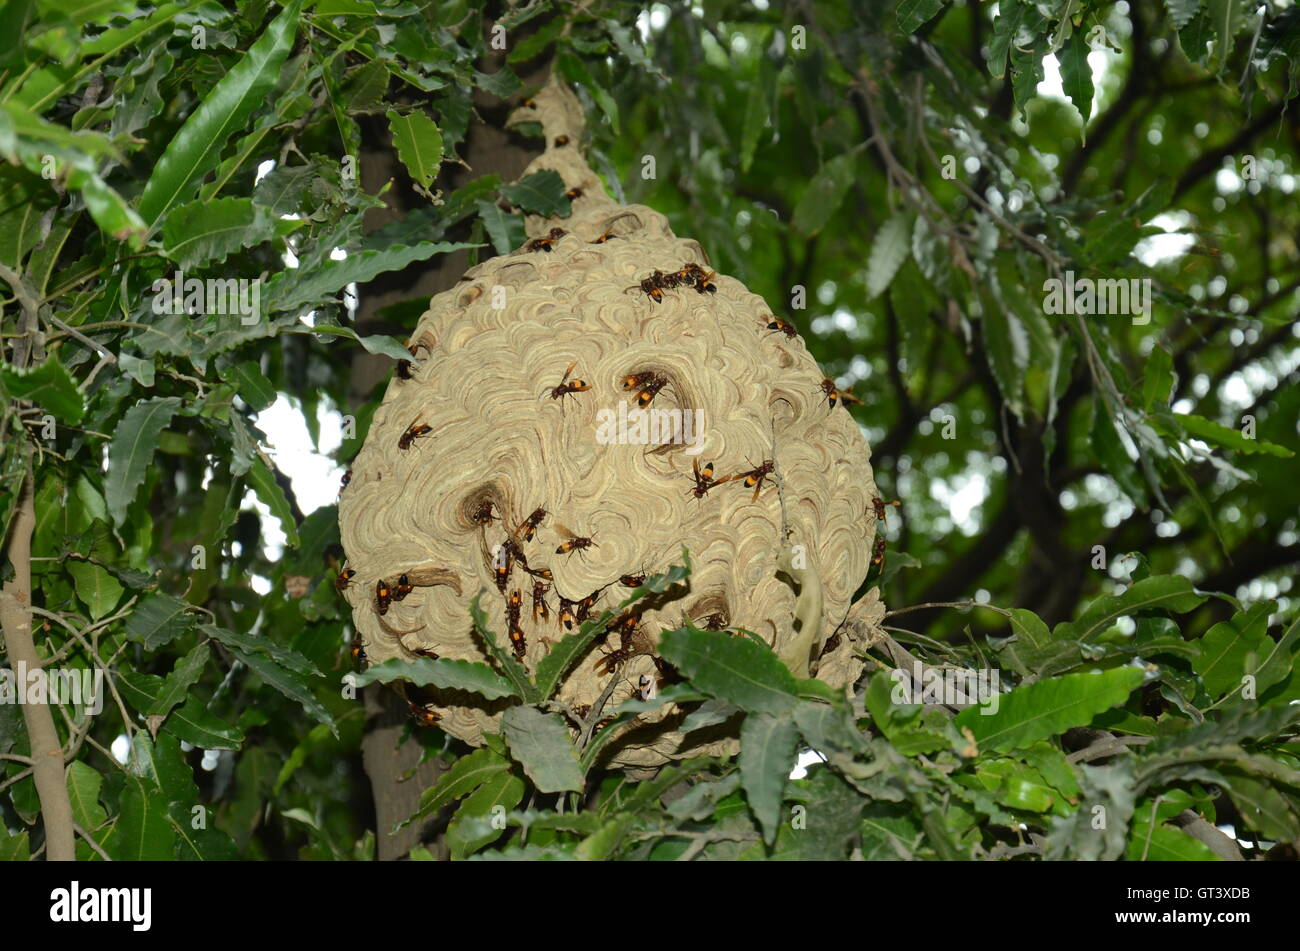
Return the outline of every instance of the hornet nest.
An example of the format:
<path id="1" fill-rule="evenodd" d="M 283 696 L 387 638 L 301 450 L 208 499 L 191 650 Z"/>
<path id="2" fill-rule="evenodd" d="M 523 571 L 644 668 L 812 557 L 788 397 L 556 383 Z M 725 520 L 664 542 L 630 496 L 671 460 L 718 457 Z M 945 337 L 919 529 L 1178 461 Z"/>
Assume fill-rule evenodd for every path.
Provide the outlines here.
<path id="1" fill-rule="evenodd" d="M 581 105 L 570 89 L 553 80 L 511 118 L 542 123 L 548 147 L 525 171 L 555 170 L 571 191 L 571 218 L 526 218 L 527 244 L 469 269 L 456 287 L 433 297 L 410 341 L 412 361 L 401 364 L 376 413 L 339 504 L 342 539 L 352 574 L 345 591 L 368 660 L 427 656 L 482 661 L 488 657 L 470 622 L 470 602 L 477 592 L 500 644 L 511 645 L 531 672 L 575 619 L 619 606 L 638 575 L 665 572 L 688 549 L 694 566 L 689 580 L 634 606 L 640 617 L 618 619 L 567 674 L 556 697 L 581 714 L 618 678 L 603 712 L 653 689 L 666 668 L 655 654 L 659 633 L 688 619 L 725 637 L 739 627 L 758 634 L 794 673 L 844 688 L 861 675 L 863 649 L 878 640 L 884 608 L 875 588 L 850 608 L 849 600 L 869 570 L 877 524 L 869 445 L 795 331 L 736 279 L 713 273 L 698 242 L 675 237 L 664 216 L 647 207 L 614 203 L 578 151 L 584 126 Z M 606 766 L 646 768 L 689 756 L 735 752 L 734 730 L 678 732 L 684 712 L 669 703 L 631 723 L 602 752 Z M 497 729 L 505 704 L 461 691 L 434 691 L 424 716 L 472 746 Z M 638 440 L 653 413 L 661 430 L 654 441 Z"/>

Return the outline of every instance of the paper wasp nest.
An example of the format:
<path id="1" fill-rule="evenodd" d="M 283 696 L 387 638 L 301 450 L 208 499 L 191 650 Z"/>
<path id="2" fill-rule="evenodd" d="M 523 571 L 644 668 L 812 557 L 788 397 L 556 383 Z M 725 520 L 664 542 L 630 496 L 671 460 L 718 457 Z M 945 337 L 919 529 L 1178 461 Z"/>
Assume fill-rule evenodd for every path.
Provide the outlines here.
<path id="1" fill-rule="evenodd" d="M 603 588 L 591 614 L 616 607 L 630 593 L 619 578 L 667 571 L 688 548 L 694 565 L 688 589 L 643 611 L 633 639 L 613 629 L 571 669 L 558 698 L 579 712 L 594 704 L 613 676 L 619 680 L 603 711 L 660 681 L 653 651 L 660 632 L 683 622 L 748 629 L 770 644 L 798 677 L 814 674 L 837 688 L 856 681 L 884 610 L 874 589 L 850 610 L 849 599 L 868 571 L 877 524 L 869 448 L 849 412 L 830 402 L 822 373 L 797 336 L 768 328 L 778 318 L 736 279 L 712 274 L 700 245 L 674 235 L 662 215 L 643 205 L 621 206 L 610 199 L 577 150 L 583 128 L 582 108 L 571 90 L 552 82 L 513 118 L 543 123 L 548 147 L 525 172 L 553 169 L 575 190 L 571 217 L 526 220 L 529 245 L 471 268 L 457 286 L 434 297 L 412 337 L 413 359 L 391 382 L 340 500 L 340 531 L 353 577 L 345 592 L 370 663 L 427 651 L 448 659 L 488 660 L 470 621 L 470 602 L 477 592 L 499 644 L 510 646 L 510 597 L 519 591 L 517 636 L 530 672 L 562 636 L 561 609 L 580 613 L 583 599 Z M 643 716 L 605 748 L 608 765 L 646 768 L 691 755 L 732 753 L 736 741 L 724 731 L 676 732 L 684 712 L 670 705 Z M 507 702 L 443 690 L 430 707 L 443 730 L 473 745 L 495 730 Z M 699 442 L 637 442 L 636 407 L 649 391 L 648 410 L 690 412 L 687 441 L 701 421 Z M 655 270 L 675 275 L 694 263 L 679 287 L 639 286 Z M 503 589 L 496 582 L 507 540 L 528 564 L 512 559 Z M 611 674 L 601 659 L 622 647 L 630 657 Z M 380 615 L 376 587 L 381 583 L 394 595 Z M 550 617 L 534 615 L 537 585 Z M 712 472 L 713 483 L 697 481 L 694 465 Z M 529 540 L 529 515 L 545 510 Z M 404 573 L 410 590 L 396 590 Z"/>

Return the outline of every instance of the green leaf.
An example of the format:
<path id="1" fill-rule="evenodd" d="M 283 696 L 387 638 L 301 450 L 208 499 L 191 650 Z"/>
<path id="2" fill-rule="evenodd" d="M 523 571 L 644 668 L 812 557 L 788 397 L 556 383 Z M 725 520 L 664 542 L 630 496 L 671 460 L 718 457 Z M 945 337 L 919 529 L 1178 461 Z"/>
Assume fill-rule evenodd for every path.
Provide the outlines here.
<path id="1" fill-rule="evenodd" d="M 54 357 L 43 363 L 26 369 L 18 369 L 6 363 L 0 363 L 0 379 L 11 398 L 31 401 L 66 423 L 78 424 L 82 421 L 85 411 L 84 397 L 63 365 Z"/>
<path id="2" fill-rule="evenodd" d="M 1133 763 L 1131 759 L 1119 759 L 1106 766 L 1079 765 L 1080 791 L 1078 808 L 1054 819 L 1048 833 L 1048 843 L 1043 856 L 1048 860 L 1115 860 L 1123 855 L 1128 839 L 1129 822 L 1134 810 L 1134 788 Z"/>
<path id="3" fill-rule="evenodd" d="M 690 555 L 683 549 L 683 564 L 671 566 L 667 572 L 647 577 L 641 586 L 629 592 L 627 597 L 613 610 L 605 612 L 582 623 L 578 630 L 564 636 L 558 643 L 554 644 L 538 664 L 535 676 L 539 698 L 549 698 L 555 692 L 564 676 L 599 633 L 606 630 L 609 619 L 650 594 L 664 592 L 672 585 L 690 576 Z"/>
<path id="4" fill-rule="evenodd" d="M 247 666 L 268 685 L 286 697 L 297 702 L 310 715 L 319 722 L 327 725 L 338 735 L 333 718 L 317 699 L 302 675 L 278 664 L 261 654 L 230 648 L 233 655 Z"/>
<path id="5" fill-rule="evenodd" d="M 222 379 L 234 384 L 241 398 L 255 411 L 261 411 L 274 403 L 277 397 L 277 392 L 255 361 L 250 360 L 221 369 Z"/>
<path id="6" fill-rule="evenodd" d="M 1018 417 L 1022 417 L 1024 413 L 1023 397 L 1025 376 L 1029 363 L 1030 339 L 1019 317 L 1009 310 L 997 306 L 985 307 L 983 321 L 990 366 L 995 380 L 1010 410 Z"/>
<path id="7" fill-rule="evenodd" d="M 1008 0 L 1000 4 L 998 16 L 993 22 L 993 35 L 988 46 L 988 67 L 991 75 L 995 78 L 1002 78 L 1006 72 L 1008 54 L 1020 25 L 1030 12 L 1019 0 Z"/>
<path id="8" fill-rule="evenodd" d="M 510 763 L 502 756 L 489 748 L 480 748 L 456 760 L 433 787 L 428 788 L 422 793 L 419 808 L 411 820 L 432 814 L 448 804 L 470 794 L 494 777 L 509 771 Z"/>
<path id="9" fill-rule="evenodd" d="M 0 862 L 11 862 L 28 861 L 30 857 L 30 846 L 28 834 L 25 830 L 14 835 L 10 835 L 7 828 L 0 826 Z"/>
<path id="10" fill-rule="evenodd" d="M 905 33 L 911 34 L 931 19 L 943 6 L 943 0 L 901 0 L 897 8 L 896 14 L 899 28 Z"/>
<path id="11" fill-rule="evenodd" d="M 759 73 L 755 81 L 750 83 L 741 135 L 740 152 L 741 173 L 748 173 L 759 141 L 765 128 L 770 124 L 770 88 L 774 78 L 765 58 L 760 62 Z"/>
<path id="12" fill-rule="evenodd" d="M 1293 841 L 1300 836 L 1300 811 L 1293 797 L 1284 793 L 1275 786 L 1258 778 L 1234 770 L 1224 772 L 1227 779 L 1226 790 L 1248 825 L 1266 838 L 1276 841 Z"/>
<path id="13" fill-rule="evenodd" d="M 1179 43 L 1186 56 L 1194 63 L 1204 65 L 1208 57 L 1208 45 L 1215 35 L 1214 22 L 1205 10 L 1197 14 L 1183 27 L 1179 29 Z"/>
<path id="14" fill-rule="evenodd" d="M 1247 611 L 1238 612 L 1229 620 L 1215 624 L 1200 639 L 1201 652 L 1192 659 L 1192 667 L 1202 677 L 1207 694 L 1216 698 L 1232 689 L 1241 687 L 1244 675 L 1255 673 L 1255 665 L 1269 654 L 1274 645 L 1267 635 L 1268 618 L 1277 606 L 1272 600 L 1253 604 Z"/>
<path id="15" fill-rule="evenodd" d="M 753 813 L 763 830 L 764 840 L 770 844 L 774 841 L 781 818 L 781 810 L 785 785 L 793 765 L 798 729 L 791 717 L 757 713 L 746 716 L 741 728 L 739 766 L 747 800 Z"/>
<path id="16" fill-rule="evenodd" d="M 585 785 L 576 750 L 569 737 L 568 731 L 558 714 L 547 714 L 529 706 L 516 706 L 507 710 L 502 719 L 502 731 L 509 746 L 512 757 L 519 763 L 540 792 L 582 791 Z"/>
<path id="17" fill-rule="evenodd" d="M 179 397 L 164 397 L 140 401 L 128 409 L 116 426 L 113 438 L 109 448 L 109 462 L 105 489 L 106 503 L 116 526 L 124 525 L 127 512 L 143 482 L 158 445 L 160 435 L 183 403 Z"/>
<path id="18" fill-rule="evenodd" d="M 235 631 L 210 624 L 204 624 L 199 627 L 205 635 L 219 641 L 228 647 L 253 653 L 264 654 L 274 663 L 297 673 L 312 677 L 320 677 L 321 673 L 314 663 L 293 649 L 282 646 L 263 635 L 249 632 Z"/>
<path id="19" fill-rule="evenodd" d="M 88 607 L 92 620 L 97 620 L 110 613 L 120 600 L 124 590 L 121 584 L 102 566 L 82 561 L 68 561 L 67 568 L 74 580 L 78 598 Z"/>
<path id="20" fill-rule="evenodd" d="M 296 268 L 280 271 L 264 287 L 267 312 L 292 311 L 328 299 L 342 290 L 350 283 L 365 284 L 380 273 L 400 270 L 417 261 L 425 261 L 435 255 L 480 246 L 475 244 L 436 242 L 422 242 L 412 246 L 394 246 L 382 251 L 370 250 L 352 253 L 342 260 L 330 259 L 308 273 Z"/>
<path id="21" fill-rule="evenodd" d="M 473 600 L 471 606 L 471 615 L 476 632 L 483 641 L 489 654 L 506 677 L 514 686 L 514 693 L 531 703 L 543 699 L 522 664 L 508 651 L 501 646 L 488 625 L 487 616 L 480 606 L 480 601 L 484 592 L 480 591 Z"/>
<path id="22" fill-rule="evenodd" d="M 128 640 L 141 643 L 147 651 L 153 651 L 193 629 L 196 620 L 187 611 L 191 606 L 186 602 L 166 594 L 156 593 L 146 596 L 137 604 L 126 621 L 125 629 Z"/>
<path id="23" fill-rule="evenodd" d="M 996 713 L 985 715 L 985 706 L 966 708 L 953 720 L 957 728 L 970 728 L 980 749 L 1004 752 L 1028 746 L 1039 740 L 1058 735 L 1071 727 L 1086 725 L 1099 713 L 1124 702 L 1132 691 L 1143 679 L 1143 671 L 1134 667 L 1121 667 L 1097 673 L 1070 674 L 1021 686 L 1002 696 Z"/>
<path id="24" fill-rule="evenodd" d="M 269 467 L 260 458 L 256 458 L 246 474 L 246 479 L 261 501 L 268 506 L 272 515 L 277 518 L 286 537 L 289 547 L 299 547 L 299 538 L 297 524 L 287 497 Z"/>
<path id="25" fill-rule="evenodd" d="M 610 122 L 610 131 L 615 135 L 619 135 L 619 113 L 616 100 L 605 88 L 595 81 L 583 61 L 573 54 L 567 51 L 559 56 L 557 63 L 562 76 L 572 84 L 580 84 L 587 91 Z"/>
<path id="26" fill-rule="evenodd" d="M 74 820 L 85 830 L 89 831 L 97 829 L 107 821 L 108 815 L 99 801 L 103 778 L 95 769 L 77 759 L 68 764 L 66 775 L 66 782 Z"/>
<path id="27" fill-rule="evenodd" d="M 157 162 L 141 196 L 138 211 L 151 230 L 200 178 L 217 165 L 223 147 L 232 134 L 244 128 L 253 112 L 265 105 L 275 87 L 281 67 L 292 47 L 301 13 L 302 0 L 290 0 L 280 14 L 240 60 L 212 89 L 185 122 Z"/>
<path id="28" fill-rule="evenodd" d="M 1175 28 L 1180 30 L 1189 23 L 1201 8 L 1203 0 L 1164 0 L 1164 4 L 1169 14 Z"/>
<path id="29" fill-rule="evenodd" d="M 876 234 L 868 262 L 866 277 L 866 295 L 868 300 L 874 299 L 888 288 L 899 268 L 906 259 L 910 248 L 911 221 L 908 213 L 901 211 L 894 214 Z"/>
<path id="30" fill-rule="evenodd" d="M 1242 7 L 1241 0 L 1206 0 L 1205 13 L 1216 36 L 1214 60 L 1219 70 L 1226 64 L 1233 46 L 1233 41 L 1242 20 Z"/>
<path id="31" fill-rule="evenodd" d="M 784 714 L 791 712 L 798 698 L 796 679 L 769 648 L 744 637 L 732 637 L 719 632 L 697 630 L 689 626 L 664 633 L 660 643 L 660 655 L 686 676 L 694 687 L 749 712 Z"/>
<path id="32" fill-rule="evenodd" d="M 499 207 L 495 202 L 479 201 L 476 205 L 480 217 L 497 254 L 502 255 L 509 253 L 522 245 L 525 237 L 524 223 L 522 217 L 510 213 Z"/>
<path id="33" fill-rule="evenodd" d="M 1084 130 L 1083 141 L 1086 145 L 1086 130 L 1091 116 L 1094 88 L 1091 71 L 1088 61 L 1089 47 L 1084 30 L 1076 30 L 1058 54 L 1063 90 L 1078 111 L 1082 121 Z"/>
<path id="34" fill-rule="evenodd" d="M 243 248 L 252 247 L 271 238 L 275 234 L 274 222 L 265 209 L 248 198 L 223 198 L 204 201 L 195 201 L 175 207 L 167 217 L 163 229 L 163 252 L 184 269 L 199 268 L 225 260 L 231 254 Z"/>
<path id="35" fill-rule="evenodd" d="M 566 186 L 558 172 L 548 169 L 528 175 L 514 184 L 500 186 L 501 195 L 514 205 L 527 212 L 547 218 L 569 216 L 571 209 L 570 200 L 565 196 Z"/>
<path id="36" fill-rule="evenodd" d="M 513 44 L 507 57 L 509 63 L 526 62 L 539 54 L 557 38 L 567 22 L 567 18 L 563 16 L 554 16 L 534 32 L 530 34 L 517 44 Z"/>
<path id="37" fill-rule="evenodd" d="M 173 801 L 168 805 L 168 817 L 177 838 L 178 856 L 182 861 L 237 861 L 240 856 L 235 844 L 226 832 L 209 824 L 199 828 L 194 827 L 195 822 L 194 807 L 186 803 Z"/>
<path id="38" fill-rule="evenodd" d="M 168 818 L 166 797 L 150 783 L 131 778 L 121 796 L 121 812 L 115 829 L 113 858 L 119 861 L 152 861 L 169 860 L 174 859 L 175 832 Z"/>
<path id="39" fill-rule="evenodd" d="M 1276 643 L 1272 645 L 1255 670 L 1256 688 L 1260 694 L 1286 679 L 1292 672 L 1295 659 L 1297 642 L 1300 641 L 1300 617 L 1297 617 Z"/>
<path id="40" fill-rule="evenodd" d="M 501 836 L 502 832 L 489 822 L 495 811 L 507 812 L 515 807 L 523 798 L 525 787 L 523 780 L 509 772 L 500 772 L 490 777 L 474 792 L 465 799 L 447 828 L 446 839 L 453 859 L 462 858 Z M 489 820 L 485 829 L 482 823 L 474 823 L 469 820 Z"/>
<path id="41" fill-rule="evenodd" d="M 491 700 L 509 696 L 519 696 L 515 687 L 486 664 L 462 660 L 419 658 L 412 662 L 396 658 L 368 668 L 364 673 L 355 675 L 355 685 L 361 687 L 373 683 L 388 683 L 402 679 L 418 686 L 434 685 L 441 688 L 471 691 Z"/>
<path id="42" fill-rule="evenodd" d="M 360 336 L 351 328 L 327 324 L 317 324 L 310 328 L 303 328 L 302 332 L 315 334 L 320 333 L 338 337 L 343 337 L 358 342 L 369 353 L 389 356 L 397 360 L 410 359 L 410 354 L 402 344 L 393 337 L 380 334 Z"/>
<path id="43" fill-rule="evenodd" d="M 166 715 L 176 706 L 187 699 L 191 689 L 200 679 L 210 657 L 210 650 L 206 642 L 197 645 L 177 661 L 173 670 L 163 681 L 161 690 L 148 710 L 144 711 L 147 715 Z"/>
<path id="44" fill-rule="evenodd" d="M 224 722 L 207 710 L 206 704 L 192 695 L 181 708 L 172 712 L 165 721 L 164 729 L 179 739 L 204 749 L 223 750 L 240 750 L 245 736 L 241 730 Z"/>
<path id="45" fill-rule="evenodd" d="M 1175 377 L 1171 354 L 1163 346 L 1156 344 L 1152 349 L 1144 368 L 1143 393 L 1143 404 L 1148 413 L 1167 410 L 1175 381 Z"/>
<path id="46" fill-rule="evenodd" d="M 1144 803 L 1137 808 L 1134 814 L 1126 856 L 1131 861 L 1218 861 L 1222 860 L 1208 846 L 1180 829 L 1163 822 L 1151 823 L 1151 805 Z"/>
<path id="47" fill-rule="evenodd" d="M 1248 454 L 1264 453 L 1283 458 L 1290 458 L 1295 454 L 1292 450 L 1272 443 L 1247 437 L 1236 429 L 1227 427 L 1194 414 L 1182 414 L 1174 413 L 1172 418 L 1190 435 L 1220 446 Z"/>
<path id="48" fill-rule="evenodd" d="M 796 205 L 792 218 L 792 227 L 806 235 L 814 235 L 822 229 L 837 210 L 853 180 L 857 152 L 848 152 L 826 162 L 813 179 Z"/>
<path id="49" fill-rule="evenodd" d="M 420 110 L 413 111 L 404 116 L 390 109 L 386 114 L 398 156 L 417 186 L 425 192 L 431 188 L 439 173 L 443 152 L 442 136 L 436 124 Z"/>
<path id="50" fill-rule="evenodd" d="M 1091 603 L 1075 622 L 1057 626 L 1053 636 L 1057 639 L 1068 638 L 1083 642 L 1094 639 L 1115 624 L 1120 617 L 1158 609 L 1176 613 L 1185 613 L 1200 605 L 1207 597 L 1194 591 L 1191 583 L 1186 577 L 1175 575 L 1156 575 L 1138 581 L 1119 594 L 1100 597 Z"/>

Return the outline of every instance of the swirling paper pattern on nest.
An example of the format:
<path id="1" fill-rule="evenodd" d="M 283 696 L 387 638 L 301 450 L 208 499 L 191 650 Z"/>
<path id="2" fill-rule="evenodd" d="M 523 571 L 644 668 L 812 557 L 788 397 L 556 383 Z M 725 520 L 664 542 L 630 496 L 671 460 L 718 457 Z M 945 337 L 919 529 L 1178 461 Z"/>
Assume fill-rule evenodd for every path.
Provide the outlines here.
<path id="1" fill-rule="evenodd" d="M 663 215 L 647 207 L 614 203 L 579 153 L 583 111 L 570 89 L 552 82 L 512 118 L 543 123 L 548 146 L 524 174 L 550 168 L 580 192 L 567 219 L 527 218 L 529 239 L 564 230 L 549 250 L 517 251 L 474 266 L 455 287 L 434 297 L 410 340 L 416 349 L 409 380 L 395 377 L 375 415 L 340 502 L 341 535 L 354 577 L 345 592 L 371 663 L 428 650 L 448 659 L 486 660 L 469 619 L 469 602 L 477 592 L 500 641 L 506 643 L 508 596 L 521 591 L 520 625 L 530 671 L 564 632 L 556 622 L 561 597 L 575 604 L 605 586 L 594 613 L 616 605 L 627 592 L 620 576 L 665 571 L 687 547 L 695 564 L 687 592 L 643 613 L 636 654 L 611 675 L 599 663 L 621 640 L 613 633 L 573 667 L 558 695 L 572 710 L 592 705 L 613 676 L 620 678 L 606 711 L 658 676 L 652 653 L 660 631 L 720 614 L 726 626 L 758 633 L 796 673 L 843 687 L 861 675 L 863 648 L 877 638 L 883 609 L 874 590 L 850 609 L 849 601 L 868 570 L 876 528 L 869 447 L 848 411 L 829 404 L 821 372 L 799 338 L 767 329 L 774 317 L 764 300 L 727 275 L 712 276 L 713 293 L 690 285 L 665 290 L 657 303 L 637 285 L 653 271 L 709 264 L 698 242 L 675 237 Z M 735 750 L 727 729 L 680 734 L 681 711 L 670 705 L 643 717 L 606 748 L 607 765 L 648 767 L 686 756 Z M 654 411 L 690 410 L 699 442 L 637 443 L 635 401 L 640 388 L 623 389 L 624 378 L 650 372 L 665 382 L 648 406 Z M 444 730 L 473 745 L 497 728 L 503 704 L 447 690 L 433 706 Z M 495 582 L 493 552 L 512 535 L 532 569 L 550 569 L 550 582 L 515 567 L 502 593 Z M 377 582 L 392 584 L 404 572 L 414 589 L 380 616 L 374 603 Z M 697 496 L 694 466 L 710 463 L 719 482 Z M 733 476 L 770 462 L 774 471 L 755 486 Z M 541 580 L 551 617 L 534 619 L 532 593 Z M 530 542 L 518 528 L 539 507 L 546 510 Z M 593 540 L 589 548 L 557 553 L 571 535 Z M 554 387 L 576 379 L 588 388 L 556 396 Z M 474 519 L 484 502 L 491 502 L 493 522 Z"/>

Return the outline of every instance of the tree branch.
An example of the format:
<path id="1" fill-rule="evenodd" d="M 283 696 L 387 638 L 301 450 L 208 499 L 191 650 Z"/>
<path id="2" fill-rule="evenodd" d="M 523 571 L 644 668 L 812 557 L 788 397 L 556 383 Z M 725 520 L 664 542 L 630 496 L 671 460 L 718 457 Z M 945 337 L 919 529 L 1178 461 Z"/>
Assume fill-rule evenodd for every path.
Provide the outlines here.
<path id="1" fill-rule="evenodd" d="M 63 749 L 51 714 L 47 696 L 46 703 L 23 703 L 22 709 L 31 749 L 33 776 L 40 804 L 49 861 L 75 861 L 74 823 L 65 778 Z M 39 670 L 40 662 L 33 641 L 31 603 L 31 543 L 35 524 L 34 483 L 29 452 L 26 471 L 11 528 L 7 554 L 15 576 L 0 590 L 0 621 L 9 657 L 15 668 L 22 663 L 29 670 Z"/>

